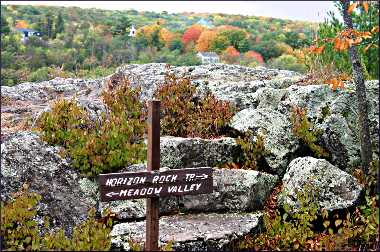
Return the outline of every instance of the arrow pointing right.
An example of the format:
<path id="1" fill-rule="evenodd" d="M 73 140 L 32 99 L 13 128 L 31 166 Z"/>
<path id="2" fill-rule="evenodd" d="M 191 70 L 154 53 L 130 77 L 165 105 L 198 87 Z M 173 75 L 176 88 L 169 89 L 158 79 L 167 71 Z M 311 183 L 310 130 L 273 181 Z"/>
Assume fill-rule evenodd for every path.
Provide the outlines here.
<path id="1" fill-rule="evenodd" d="M 207 174 L 203 174 L 201 175 L 197 175 L 196 178 L 205 179 L 209 178 L 208 177 L 208 175 Z"/>

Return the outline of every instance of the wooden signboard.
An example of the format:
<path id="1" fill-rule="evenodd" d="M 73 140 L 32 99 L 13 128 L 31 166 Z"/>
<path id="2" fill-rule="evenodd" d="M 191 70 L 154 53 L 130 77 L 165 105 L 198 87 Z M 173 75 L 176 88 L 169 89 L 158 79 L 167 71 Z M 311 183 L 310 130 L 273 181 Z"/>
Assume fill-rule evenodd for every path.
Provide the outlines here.
<path id="1" fill-rule="evenodd" d="M 159 171 L 160 167 L 160 101 L 154 100 L 149 102 L 148 111 L 148 140 L 147 171 L 139 172 L 112 173 L 108 174 L 100 174 L 99 179 L 100 199 L 105 202 L 110 201 L 143 198 L 147 198 L 146 217 L 146 237 L 145 250 L 152 251 L 158 250 L 159 224 L 159 197 L 164 196 L 177 195 L 198 194 L 213 193 L 213 187 L 212 168 L 193 168 Z"/>
<path id="2" fill-rule="evenodd" d="M 197 194 L 210 193 L 213 191 L 212 184 L 212 168 L 190 168 L 186 169 L 169 170 L 162 172 L 136 172 L 114 173 L 100 175 L 99 182 L 101 188 L 100 193 L 101 201 L 107 202 L 105 201 L 121 200 L 143 198 L 167 196 L 174 195 Z"/>

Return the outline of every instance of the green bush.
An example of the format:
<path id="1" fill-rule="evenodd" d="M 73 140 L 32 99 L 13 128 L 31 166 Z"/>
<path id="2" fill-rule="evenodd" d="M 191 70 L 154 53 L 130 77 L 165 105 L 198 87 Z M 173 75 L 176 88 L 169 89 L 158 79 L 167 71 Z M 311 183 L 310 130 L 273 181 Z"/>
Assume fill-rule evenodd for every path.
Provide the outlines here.
<path id="1" fill-rule="evenodd" d="M 28 70 L 27 69 L 23 69 L 15 70 L 11 68 L 1 68 L 1 85 L 6 86 L 13 86 L 20 83 L 25 82 L 27 79 Z"/>
<path id="2" fill-rule="evenodd" d="M 282 214 L 277 210 L 274 218 L 267 214 L 264 215 L 264 223 L 266 230 L 266 232 L 258 236 L 255 240 L 255 244 L 258 246 L 267 246 L 271 249 L 294 249 L 307 248 L 308 246 L 307 241 L 311 239 L 314 235 L 312 222 L 317 219 L 317 205 L 312 196 L 312 188 L 305 185 L 304 192 L 297 192 L 297 198 L 300 205 L 299 209 L 291 214 L 289 214 L 290 210 L 289 206 L 284 205 L 285 214 Z"/>
<path id="3" fill-rule="evenodd" d="M 243 137 L 239 137 L 236 141 L 238 145 L 241 149 L 243 154 L 243 157 L 241 161 L 240 159 L 240 163 L 242 163 L 242 168 L 247 169 L 257 170 L 261 169 L 260 165 L 263 161 L 265 156 L 269 154 L 269 152 L 265 149 L 264 144 L 264 140 L 263 136 L 259 135 L 255 136 L 255 141 L 253 141 L 253 135 L 251 131 L 248 131 Z"/>
<path id="4" fill-rule="evenodd" d="M 100 123 L 91 121 L 88 114 L 84 110 L 77 106 L 75 101 L 58 100 L 53 106 L 51 112 L 44 112 L 37 122 L 37 129 L 41 131 L 42 138 L 50 144 L 63 146 L 66 150 L 66 154 L 71 158 L 73 166 L 80 170 L 83 174 L 90 177 L 95 176 L 101 173 L 116 171 L 132 163 L 142 162 L 145 158 L 146 154 L 143 139 L 143 135 L 145 131 L 144 112 L 143 106 L 139 99 L 140 95 L 140 89 L 131 88 L 128 80 L 122 74 L 118 74 L 111 77 L 107 91 L 103 92 L 102 96 L 108 112 L 102 114 L 102 122 Z"/>
<path id="5" fill-rule="evenodd" d="M 229 102 L 219 101 L 210 93 L 201 98 L 195 98 L 196 89 L 187 78 L 178 78 L 173 74 L 167 74 L 165 78 L 165 83 L 159 87 L 155 93 L 155 97 L 161 100 L 161 134 L 182 137 L 201 137 L 205 138 L 216 137 L 222 135 L 228 122 L 233 116 L 234 109 Z"/>
<path id="6" fill-rule="evenodd" d="M 284 54 L 279 57 L 272 60 L 269 65 L 270 65 L 270 67 L 287 70 L 295 71 L 303 73 L 306 72 L 307 68 L 305 65 L 298 63 L 297 59 L 296 57 L 291 55 Z"/>
<path id="7" fill-rule="evenodd" d="M 1 249 L 10 250 L 56 250 L 79 251 L 105 251 L 110 249 L 111 243 L 111 239 L 110 234 L 113 220 L 109 219 L 105 223 L 99 222 L 94 218 L 95 210 L 93 209 L 90 210 L 88 219 L 83 223 L 75 227 L 71 238 L 66 237 L 63 230 L 61 229 L 54 233 L 47 233 L 43 236 L 40 235 L 40 230 L 34 218 L 37 215 L 36 206 L 41 198 L 41 196 L 35 193 L 28 192 L 26 186 L 23 190 L 17 193 L 15 198 L 5 203 L 1 201 L 1 236 L 3 239 Z M 45 216 L 44 221 L 45 228 L 49 228 L 49 221 Z"/>

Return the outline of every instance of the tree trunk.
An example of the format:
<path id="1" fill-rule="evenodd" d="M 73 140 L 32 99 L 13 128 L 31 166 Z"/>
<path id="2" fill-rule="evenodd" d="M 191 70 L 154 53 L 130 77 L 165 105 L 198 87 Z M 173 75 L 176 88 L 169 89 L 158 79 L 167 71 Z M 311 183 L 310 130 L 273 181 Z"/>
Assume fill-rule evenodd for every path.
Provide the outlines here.
<path id="1" fill-rule="evenodd" d="M 366 89 L 364 79 L 364 74 L 363 67 L 360 60 L 357 50 L 356 46 L 352 45 L 348 50 L 351 63 L 352 64 L 353 78 L 356 88 L 356 92 L 358 107 L 359 122 L 360 134 L 361 156 L 361 163 L 364 174 L 368 174 L 369 165 L 372 160 L 372 147 L 371 143 L 369 127 L 368 110 L 368 105 L 366 95 Z M 343 14 L 344 24 L 347 29 L 353 29 L 353 24 L 351 15 L 347 12 L 350 4 L 350 0 L 342 0 L 343 8 Z"/>

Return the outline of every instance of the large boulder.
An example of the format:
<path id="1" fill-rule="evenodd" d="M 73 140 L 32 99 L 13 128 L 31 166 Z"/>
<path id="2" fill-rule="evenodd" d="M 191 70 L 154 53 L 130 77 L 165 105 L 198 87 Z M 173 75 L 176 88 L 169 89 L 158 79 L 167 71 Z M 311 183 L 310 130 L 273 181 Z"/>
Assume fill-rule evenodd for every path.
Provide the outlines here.
<path id="1" fill-rule="evenodd" d="M 1 145 L 1 200 L 5 201 L 11 198 L 12 193 L 19 191 L 24 183 L 28 183 L 30 191 L 40 194 L 43 197 L 37 207 L 37 221 L 41 224 L 43 220 L 42 216 L 46 215 L 51 217 L 51 228 L 62 227 L 68 235 L 72 232 L 72 228 L 86 219 L 89 208 L 93 206 L 93 202 L 86 197 L 81 190 L 78 181 L 80 178 L 78 172 L 71 169 L 65 159 L 60 157 L 58 148 L 50 146 L 40 140 L 36 134 L 29 132 L 21 132 L 8 136 Z"/>
<path id="2" fill-rule="evenodd" d="M 331 101 L 331 105 L 329 107 L 329 113 L 321 123 L 317 123 L 317 127 L 323 131 L 321 138 L 323 145 L 332 155 L 332 162 L 341 169 L 350 172 L 360 165 L 360 128 L 358 118 L 357 98 L 355 92 L 345 90 L 337 98 Z M 374 152 L 374 158 L 379 157 L 379 147 L 378 143 L 379 135 L 379 81 L 366 81 L 369 120 L 372 148 Z M 348 85 L 349 88 L 354 89 L 353 85 Z"/>
<path id="3" fill-rule="evenodd" d="M 267 197 L 271 192 L 278 180 L 277 176 L 250 170 L 239 170 L 223 169 L 213 168 L 213 187 L 214 192 L 209 194 L 189 195 L 165 197 L 160 198 L 160 213 L 165 214 L 179 212 L 218 212 L 222 211 L 229 212 L 240 212 L 257 210 L 262 209 L 265 201 Z M 117 218 L 127 220 L 135 218 L 141 218 L 145 217 L 145 199 L 137 199 L 133 200 L 118 201 L 103 203 L 99 203 L 101 213 L 105 208 L 109 208 L 115 214 Z M 145 166 L 140 166 L 141 170 L 145 170 Z M 87 188 L 83 191 L 89 191 Z"/>
<path id="4" fill-rule="evenodd" d="M 159 246 L 164 246 L 172 242 L 171 249 L 177 251 L 215 251 L 226 250 L 232 242 L 248 234 L 257 233 L 261 227 L 262 214 L 258 212 L 255 213 L 213 214 L 202 214 L 180 215 L 161 217 L 159 221 Z M 123 223 L 115 225 L 111 233 L 112 241 L 112 247 L 128 251 L 131 250 L 129 241 L 139 244 L 143 248 L 145 241 L 145 220 L 139 222 Z"/>
<path id="5" fill-rule="evenodd" d="M 211 167 L 230 162 L 233 162 L 239 155 L 240 149 L 233 138 L 225 137 L 214 139 L 188 138 L 165 136 L 160 138 L 161 166 L 175 169 L 207 166 L 211 166 Z"/>
<path id="6" fill-rule="evenodd" d="M 320 129 L 322 134 L 318 135 L 318 143 L 331 154 L 331 162 L 343 170 L 350 172 L 360 164 L 360 141 L 357 102 L 354 85 L 351 83 L 346 83 L 346 89 L 333 91 L 328 85 L 309 85 L 305 86 L 293 85 L 286 87 L 277 87 L 275 86 L 260 88 L 253 94 L 253 106 L 236 114 L 232 122 L 235 128 L 245 130 L 256 116 L 259 112 L 254 108 L 261 109 L 270 109 L 281 115 L 286 124 L 290 125 L 289 120 L 292 110 L 295 106 L 307 109 L 307 119 L 316 126 L 314 130 Z M 367 89 L 367 98 L 369 109 L 369 122 L 372 142 L 375 158 L 378 156 L 379 106 L 378 98 L 379 94 L 378 80 L 365 82 Z M 278 116 L 274 115 L 273 118 L 267 116 L 267 124 L 271 124 L 278 120 Z M 286 145 L 280 147 L 290 154 L 294 150 L 288 148 L 294 144 Z M 246 127 L 242 127 L 245 123 Z"/>
<path id="7" fill-rule="evenodd" d="M 354 177 L 334 166 L 324 159 L 318 159 L 311 157 L 295 158 L 290 164 L 283 178 L 283 190 L 281 194 L 280 201 L 282 204 L 286 204 L 293 208 L 297 208 L 300 204 L 297 193 L 313 194 L 314 201 L 319 209 L 334 210 L 347 208 L 356 204 L 363 188 Z"/>
<path id="8" fill-rule="evenodd" d="M 180 202 L 183 206 L 183 210 L 190 211 L 216 212 L 223 211 L 233 211 L 237 212 L 242 211 L 250 211 L 262 209 L 265 201 L 276 184 L 278 179 L 277 176 L 257 171 L 249 170 L 214 169 L 213 175 L 214 179 L 214 192 L 210 194 L 192 195 L 183 196 Z"/>
<path id="9" fill-rule="evenodd" d="M 285 115 L 275 110 L 268 108 L 262 108 L 258 109 L 252 108 L 248 108 L 239 112 L 232 118 L 231 127 L 241 132 L 252 131 L 254 135 L 260 135 L 264 137 L 264 147 L 266 151 L 269 151 L 269 154 L 265 156 L 266 161 L 274 173 L 280 175 L 284 173 L 287 166 L 290 161 L 291 154 L 295 152 L 298 147 L 298 140 L 293 135 L 291 131 L 291 124 L 289 118 Z"/>

